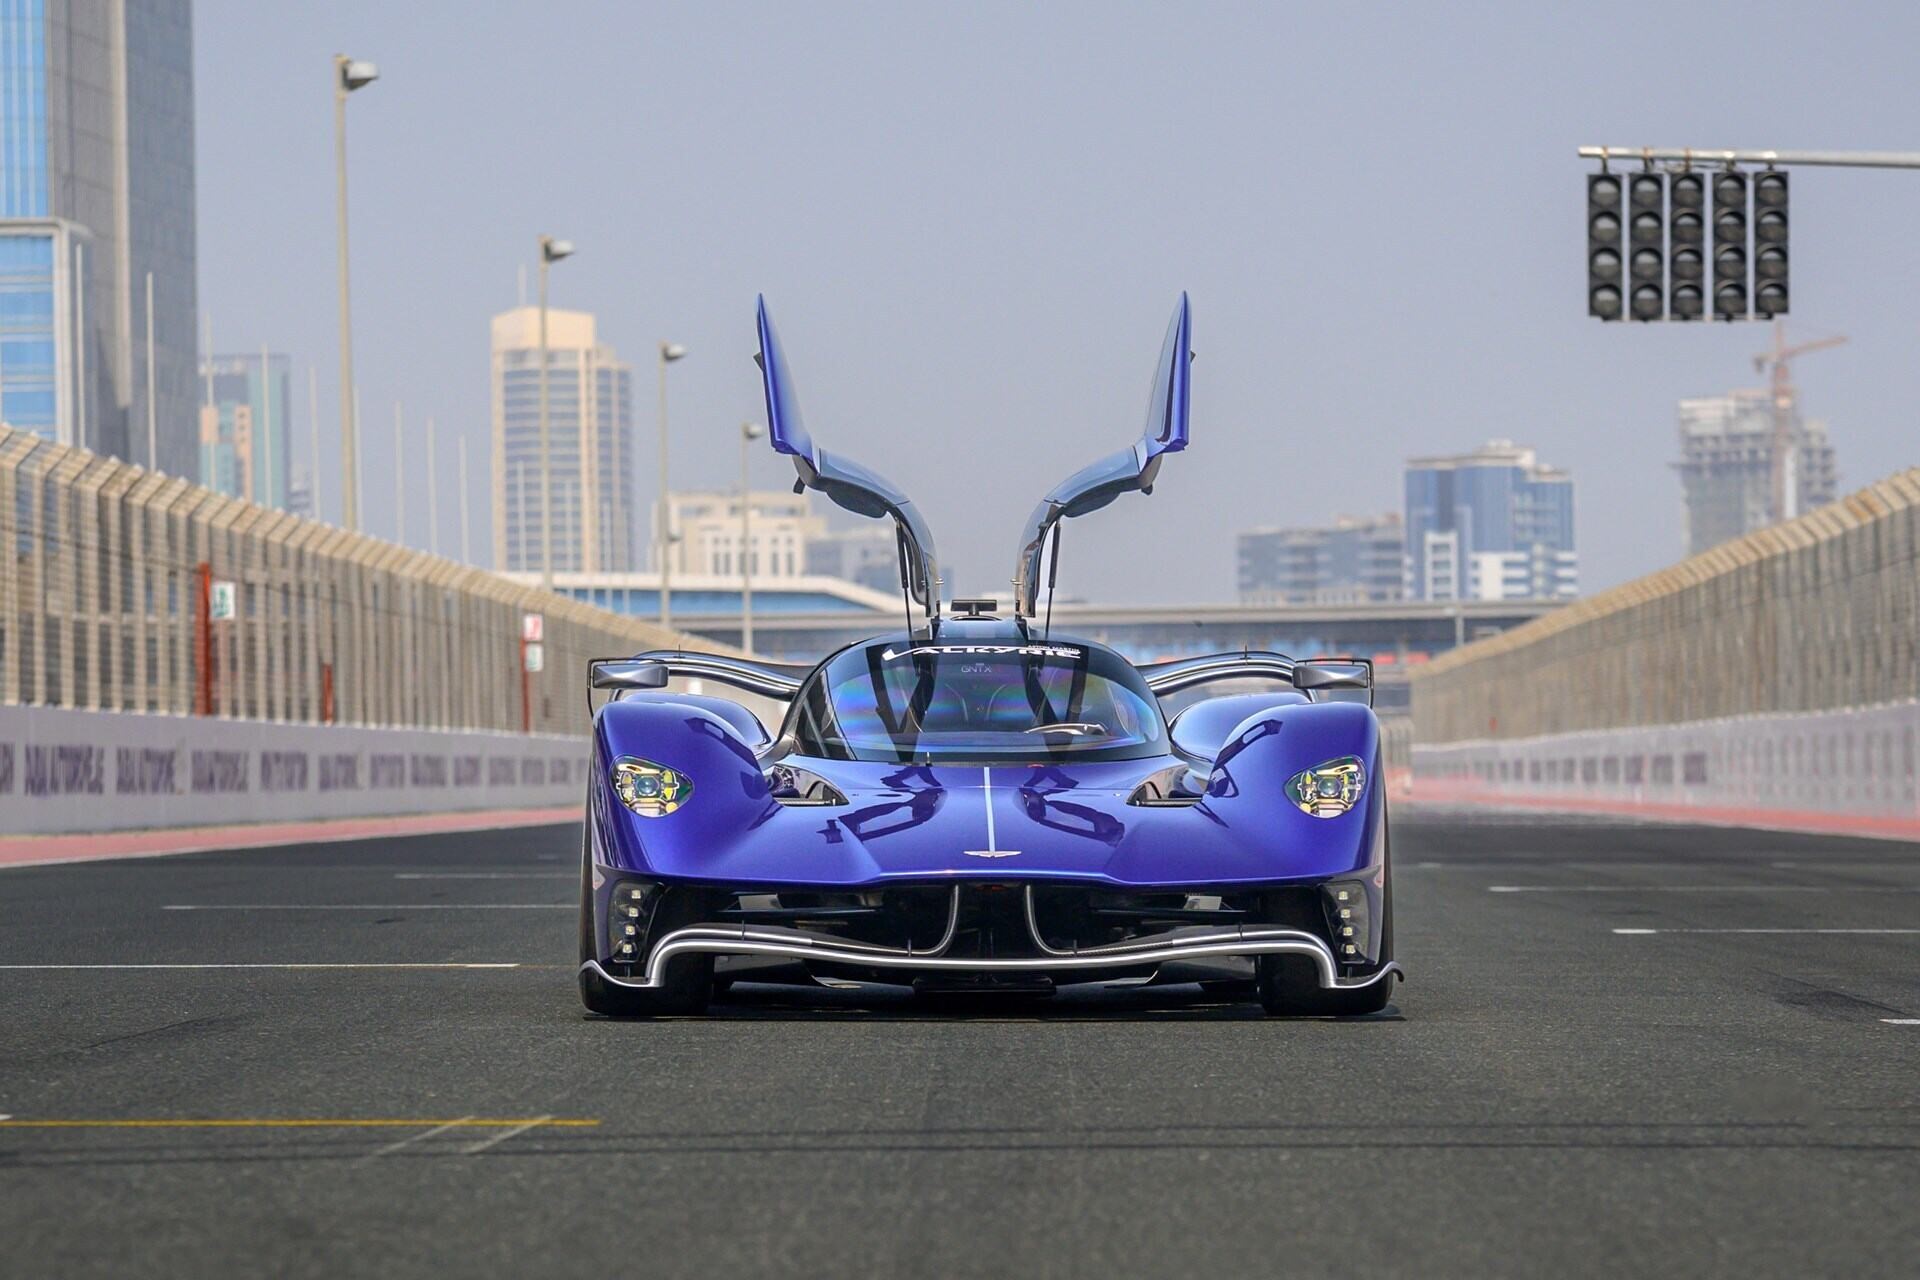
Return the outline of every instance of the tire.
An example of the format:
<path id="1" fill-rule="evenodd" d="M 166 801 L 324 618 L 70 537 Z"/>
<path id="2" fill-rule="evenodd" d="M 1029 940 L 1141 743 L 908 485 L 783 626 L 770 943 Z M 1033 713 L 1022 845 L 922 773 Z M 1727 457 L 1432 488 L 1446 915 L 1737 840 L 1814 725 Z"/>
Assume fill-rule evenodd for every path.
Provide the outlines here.
<path id="1" fill-rule="evenodd" d="M 1360 1016 L 1381 1012 L 1388 1004 L 1394 979 L 1389 977 L 1355 990 L 1326 989 L 1319 986 L 1317 966 L 1309 957 L 1291 955 L 1261 956 L 1258 983 L 1260 1002 L 1269 1016 Z"/>
<path id="2" fill-rule="evenodd" d="M 633 989 L 607 982 L 598 974 L 582 966 L 578 980 L 582 1003 L 590 1013 L 613 1018 L 636 1018 L 697 1014 L 706 1011 L 713 993 L 713 958 L 706 956 L 685 956 L 669 964 L 665 983 L 659 988 Z M 581 964 L 598 959 L 595 927 L 590 842 L 583 837 L 579 931 L 579 952 Z"/>

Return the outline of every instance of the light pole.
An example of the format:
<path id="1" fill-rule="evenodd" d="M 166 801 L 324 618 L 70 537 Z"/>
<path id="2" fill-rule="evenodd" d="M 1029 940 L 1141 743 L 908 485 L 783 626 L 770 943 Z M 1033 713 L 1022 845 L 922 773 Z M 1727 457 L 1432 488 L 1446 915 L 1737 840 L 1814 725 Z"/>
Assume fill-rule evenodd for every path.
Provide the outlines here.
<path id="1" fill-rule="evenodd" d="M 541 556 L 542 588 L 550 593 L 553 589 L 551 486 L 548 397 L 548 276 L 550 265 L 571 255 L 574 250 L 572 243 L 541 234 L 538 241 L 540 253 L 539 280 L 539 333 L 538 408 L 542 506 L 541 521 Z"/>
<path id="2" fill-rule="evenodd" d="M 673 530 L 669 507 L 668 444 L 666 374 L 668 365 L 683 358 L 688 353 L 684 345 L 662 340 L 658 347 L 658 400 L 659 500 L 657 516 L 657 543 L 660 559 L 660 595 L 659 624 L 664 629 L 671 629 L 671 594 Z"/>
<path id="3" fill-rule="evenodd" d="M 756 422 L 742 423 L 741 492 L 741 517 L 742 617 L 741 648 L 750 654 L 753 650 L 753 626 L 751 574 L 753 553 L 751 538 L 751 494 L 749 478 L 749 456 L 752 443 L 763 435 L 764 429 Z"/>
<path id="4" fill-rule="evenodd" d="M 349 267 L 347 201 L 346 101 L 349 94 L 373 82 L 379 76 L 375 64 L 336 53 L 333 60 L 337 186 L 338 278 L 341 337 L 340 403 L 343 470 L 343 525 L 350 531 L 359 532 L 357 456 L 357 430 L 353 382 L 349 292 Z"/>

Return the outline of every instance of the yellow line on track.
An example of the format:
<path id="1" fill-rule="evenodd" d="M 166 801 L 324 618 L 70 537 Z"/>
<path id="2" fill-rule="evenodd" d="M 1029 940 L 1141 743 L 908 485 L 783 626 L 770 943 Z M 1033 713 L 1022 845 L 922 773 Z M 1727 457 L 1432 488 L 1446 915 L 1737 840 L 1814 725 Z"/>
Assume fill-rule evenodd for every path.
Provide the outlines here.
<path id="1" fill-rule="evenodd" d="M 467 1118 L 448 1120 L 428 1117 L 415 1119 L 389 1118 L 230 1118 L 194 1119 L 0 1119 L 0 1129 L 13 1128 L 379 1128 L 412 1127 L 472 1128 L 549 1127 L 593 1127 L 600 1123 L 599 1119 L 534 1117 L 489 1119 Z"/>

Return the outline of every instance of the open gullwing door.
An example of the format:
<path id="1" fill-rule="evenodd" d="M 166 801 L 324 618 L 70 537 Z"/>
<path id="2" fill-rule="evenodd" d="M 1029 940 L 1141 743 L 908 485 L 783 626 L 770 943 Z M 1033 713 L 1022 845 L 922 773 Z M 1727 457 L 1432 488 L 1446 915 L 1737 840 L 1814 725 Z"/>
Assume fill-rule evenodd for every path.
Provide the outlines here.
<path id="1" fill-rule="evenodd" d="M 1060 520 L 1098 510 L 1128 491 L 1151 492 L 1163 455 L 1185 449 L 1188 439 L 1191 330 L 1189 301 L 1183 292 L 1169 326 L 1153 382 L 1146 425 L 1140 438 L 1131 446 L 1075 472 L 1052 489 L 1034 509 L 1024 529 L 1014 581 L 1016 612 L 1024 617 L 1036 615 L 1047 540 Z"/>
<path id="2" fill-rule="evenodd" d="M 918 510 L 901 490 L 874 471 L 817 447 L 804 425 L 784 354 L 763 296 L 758 303 L 759 364 L 763 375 L 770 442 L 775 450 L 792 458 L 800 487 L 815 489 L 844 509 L 873 518 L 890 517 L 894 520 L 901 546 L 908 592 L 931 618 L 938 614 L 940 581 L 933 538 Z"/>

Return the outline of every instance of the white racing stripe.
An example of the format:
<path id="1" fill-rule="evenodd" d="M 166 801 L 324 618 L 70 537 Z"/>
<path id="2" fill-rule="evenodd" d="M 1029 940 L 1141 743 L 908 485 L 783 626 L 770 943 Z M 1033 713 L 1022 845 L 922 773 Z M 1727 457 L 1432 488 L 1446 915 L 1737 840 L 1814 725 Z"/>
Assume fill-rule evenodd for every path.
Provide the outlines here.
<path id="1" fill-rule="evenodd" d="M 997 859 L 1020 856 L 1018 850 L 1002 851 L 997 848 L 995 823 L 991 785 L 991 768 L 983 766 L 983 797 L 986 813 L 987 840 L 985 850 L 963 850 L 965 856 L 989 859 Z"/>
<path id="2" fill-rule="evenodd" d="M 986 810 L 987 840 L 987 852 L 997 852 L 994 814 L 991 787 L 991 768 L 983 766 L 983 794 Z"/>

